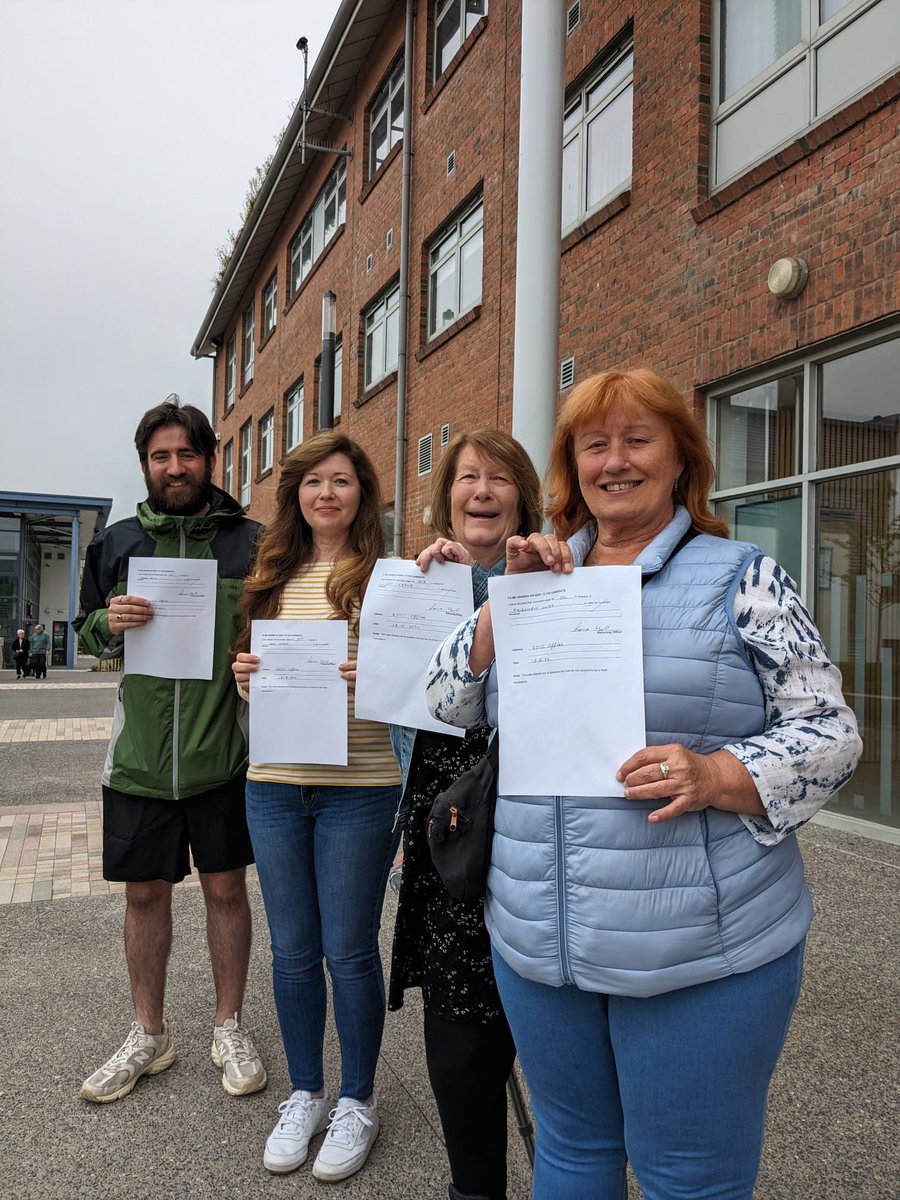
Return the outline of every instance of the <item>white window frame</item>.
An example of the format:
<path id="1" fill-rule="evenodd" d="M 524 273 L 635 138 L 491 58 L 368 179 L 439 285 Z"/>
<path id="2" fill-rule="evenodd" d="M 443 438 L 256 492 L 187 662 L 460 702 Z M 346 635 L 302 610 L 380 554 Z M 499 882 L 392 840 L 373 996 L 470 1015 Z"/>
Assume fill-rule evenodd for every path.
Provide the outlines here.
<path id="1" fill-rule="evenodd" d="M 285 453 L 289 452 L 301 444 L 304 436 L 303 428 L 304 418 L 305 396 L 304 380 L 300 379 L 287 393 L 285 399 Z"/>
<path id="2" fill-rule="evenodd" d="M 243 330 L 242 345 L 243 349 L 242 368 L 242 381 L 244 388 L 252 381 L 254 374 L 255 346 L 255 299 L 250 301 L 249 305 L 245 308 L 243 316 Z"/>
<path id="3" fill-rule="evenodd" d="M 347 168 L 345 158 L 341 157 L 334 167 L 320 192 L 291 241 L 289 247 L 289 291 L 291 299 L 297 294 L 323 251 L 337 232 L 346 223 L 346 182 Z"/>
<path id="4" fill-rule="evenodd" d="M 337 418 L 341 415 L 342 401 L 342 374 L 343 358 L 342 337 L 336 338 L 334 354 L 334 377 L 333 400 L 333 419 Z"/>
<path id="5" fill-rule="evenodd" d="M 364 313 L 365 346 L 364 359 L 364 388 L 370 388 L 397 368 L 399 345 L 399 315 L 400 287 L 398 281 L 377 299 Z M 381 330 L 381 352 L 378 363 L 373 361 L 372 343 L 377 330 Z M 392 326 L 397 330 L 397 339 L 392 348 L 389 343 L 388 334 L 391 317 L 397 317 Z"/>
<path id="6" fill-rule="evenodd" d="M 370 178 L 375 174 L 396 144 L 402 140 L 404 131 L 404 59 L 402 53 L 370 106 L 369 117 L 369 152 L 368 173 Z M 376 131 L 383 118 L 386 123 L 386 151 L 379 157 L 377 152 Z"/>
<path id="7" fill-rule="evenodd" d="M 711 114 L 712 124 L 710 176 L 714 191 L 742 175 L 832 113 L 846 106 L 855 96 L 869 90 L 900 64 L 900 57 L 889 48 L 897 45 L 896 34 L 880 36 L 877 30 L 895 28 L 900 20 L 900 0 L 850 0 L 827 21 L 819 23 L 820 0 L 802 0 L 800 40 L 731 94 L 723 98 L 724 39 L 723 0 L 713 0 Z M 866 76 L 856 71 L 859 87 L 826 106 L 819 103 L 820 58 L 830 54 L 854 65 L 867 57 L 863 40 L 867 37 L 889 57 L 873 75 Z M 784 114 L 784 126 L 769 140 L 764 132 L 752 137 L 753 149 L 748 141 L 747 130 L 764 130 L 767 117 L 766 96 L 777 113 Z M 729 136 L 737 146 L 748 143 L 731 168 L 721 166 L 724 157 L 719 145 Z M 781 96 L 802 96 L 796 103 L 796 122 L 788 120 L 789 106 Z M 869 19 L 865 28 L 877 31 L 873 34 L 863 33 L 865 19 Z M 823 74 L 826 78 L 839 78 L 839 73 Z"/>
<path id="8" fill-rule="evenodd" d="M 253 423 L 251 418 L 241 428 L 239 432 L 239 500 L 242 507 L 248 507 L 251 497 L 252 475 L 252 443 Z"/>
<path id="9" fill-rule="evenodd" d="M 272 469 L 274 461 L 275 420 L 274 409 L 270 409 L 259 421 L 259 448 L 258 452 L 259 466 L 259 475 Z"/>
<path id="10" fill-rule="evenodd" d="M 262 336 L 264 340 L 274 329 L 277 322 L 277 270 L 272 273 L 264 288 L 263 295 L 263 309 Z"/>
<path id="11" fill-rule="evenodd" d="M 633 116 L 633 42 L 629 40 L 607 56 L 600 68 L 589 76 L 584 84 L 567 96 L 564 112 L 563 154 L 565 159 L 567 148 L 578 142 L 577 156 L 578 172 L 576 184 L 578 198 L 576 214 L 568 221 L 563 213 L 562 233 L 566 233 L 631 186 L 632 175 L 630 155 L 628 173 L 610 189 L 589 205 L 587 195 L 589 168 L 588 156 L 590 126 L 615 102 L 627 91 L 632 97 L 631 112 Z M 608 91 L 603 94 L 595 105 L 588 110 L 588 96 L 617 74 Z M 629 140 L 629 149 L 633 143 L 633 133 Z M 567 180 L 563 172 L 563 188 Z M 580 115 L 576 120 L 575 115 L 580 108 Z"/>
<path id="12" fill-rule="evenodd" d="M 434 67 L 433 78 L 435 82 L 440 78 L 454 58 L 478 21 L 488 14 L 488 0 L 482 0 L 483 12 L 469 12 L 469 0 L 435 0 L 434 7 L 433 36 L 433 59 Z M 441 67 L 438 47 L 441 25 L 455 12 L 458 18 L 459 43 Z"/>
<path id="13" fill-rule="evenodd" d="M 461 215 L 447 225 L 432 239 L 429 252 L 428 295 L 428 335 L 431 340 L 469 311 L 481 304 L 483 285 L 483 221 L 484 215 L 483 196 L 479 196 L 477 200 L 465 209 Z M 478 235 L 482 236 L 482 255 L 481 286 L 476 297 L 463 308 L 461 296 L 462 275 L 460 264 L 463 252 L 468 243 Z M 434 311 L 433 281 L 439 270 L 450 261 L 454 261 L 455 293 L 455 313 L 447 317 Z M 481 218 L 464 230 L 463 228 L 477 212 Z"/>
<path id="14" fill-rule="evenodd" d="M 223 453 L 223 489 L 227 494 L 231 495 L 234 481 L 234 442 L 231 438 L 225 445 Z"/>
<path id="15" fill-rule="evenodd" d="M 232 334 L 226 341 L 225 354 L 225 391 L 224 408 L 227 413 L 234 406 L 236 393 L 237 367 L 236 340 L 236 333 Z"/>

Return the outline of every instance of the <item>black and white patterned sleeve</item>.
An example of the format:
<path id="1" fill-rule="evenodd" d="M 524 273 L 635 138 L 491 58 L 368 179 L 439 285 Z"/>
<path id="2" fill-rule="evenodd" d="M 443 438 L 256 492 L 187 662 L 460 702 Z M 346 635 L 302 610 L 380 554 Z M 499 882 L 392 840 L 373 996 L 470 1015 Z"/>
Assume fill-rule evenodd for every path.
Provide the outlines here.
<path id="1" fill-rule="evenodd" d="M 480 609 L 456 629 L 441 645 L 431 660 L 426 677 L 426 702 L 430 711 L 435 718 L 448 724 L 468 729 L 486 726 L 484 691 L 489 668 L 476 678 L 469 669 L 468 662 Z"/>
<path id="2" fill-rule="evenodd" d="M 753 778 L 769 819 L 743 815 L 742 819 L 756 840 L 764 844 L 774 845 L 810 819 L 853 774 L 862 749 L 854 714 L 843 699 L 840 672 L 830 661 L 820 635 L 787 573 L 771 558 L 760 554 L 748 568 L 734 598 L 734 617 L 761 684 L 765 706 L 765 729 L 760 735 L 725 747 L 740 760 Z"/>

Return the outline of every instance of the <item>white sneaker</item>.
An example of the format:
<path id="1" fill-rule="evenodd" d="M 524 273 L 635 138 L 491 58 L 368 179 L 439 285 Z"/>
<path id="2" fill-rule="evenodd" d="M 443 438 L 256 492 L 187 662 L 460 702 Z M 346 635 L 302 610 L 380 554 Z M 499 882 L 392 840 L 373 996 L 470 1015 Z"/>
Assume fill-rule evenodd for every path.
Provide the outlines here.
<path id="1" fill-rule="evenodd" d="M 272 1173 L 288 1173 L 295 1170 L 306 1161 L 310 1139 L 324 1130 L 328 1124 L 328 1100 L 327 1093 L 321 1098 L 315 1098 L 308 1091 L 297 1090 L 285 1101 L 279 1105 L 280 1118 L 269 1137 L 266 1144 L 263 1161 L 266 1168 Z"/>
<path id="2" fill-rule="evenodd" d="M 375 1103 L 368 1107 L 355 1099 L 340 1096 L 337 1106 L 330 1114 L 331 1120 L 326 1136 L 314 1163 L 312 1173 L 315 1178 L 327 1182 L 340 1181 L 356 1173 L 364 1164 L 378 1134 L 380 1125 Z"/>
<path id="3" fill-rule="evenodd" d="M 149 1035 L 140 1024 L 134 1022 L 124 1043 L 109 1060 L 84 1082 L 81 1089 L 81 1096 L 95 1103 L 107 1103 L 115 1101 L 130 1093 L 141 1076 L 157 1074 L 169 1068 L 176 1061 L 176 1050 L 167 1024 L 164 1019 L 161 1035 Z"/>
<path id="4" fill-rule="evenodd" d="M 223 1025 L 214 1028 L 211 1056 L 213 1063 L 223 1070 L 222 1083 L 225 1091 L 234 1096 L 254 1093 L 264 1088 L 267 1081 L 266 1072 L 249 1033 L 239 1025 L 236 1013 L 234 1018 L 227 1018 Z"/>

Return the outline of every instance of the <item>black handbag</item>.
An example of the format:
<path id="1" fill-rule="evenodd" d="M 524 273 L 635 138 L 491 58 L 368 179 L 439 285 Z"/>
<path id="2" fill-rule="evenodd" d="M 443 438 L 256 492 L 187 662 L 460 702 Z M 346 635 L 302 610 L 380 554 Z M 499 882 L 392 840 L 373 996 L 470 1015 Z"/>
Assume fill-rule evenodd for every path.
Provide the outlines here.
<path id="1" fill-rule="evenodd" d="M 485 756 L 436 797 L 431 808 L 426 828 L 429 850 L 436 870 L 449 894 L 456 900 L 474 900 L 484 897 L 491 856 L 499 763 L 499 736 L 495 735 L 489 745 Z"/>

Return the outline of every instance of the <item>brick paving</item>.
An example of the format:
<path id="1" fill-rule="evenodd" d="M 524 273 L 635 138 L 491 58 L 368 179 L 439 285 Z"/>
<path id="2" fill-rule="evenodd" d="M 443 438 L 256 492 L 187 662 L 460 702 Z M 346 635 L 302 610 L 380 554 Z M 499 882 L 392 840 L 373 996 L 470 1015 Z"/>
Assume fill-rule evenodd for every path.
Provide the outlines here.
<path id="1" fill-rule="evenodd" d="M 14 719 L 0 720 L 0 744 L 10 743 L 108 740 L 111 733 L 112 717 L 67 717 L 63 718 Z"/>

